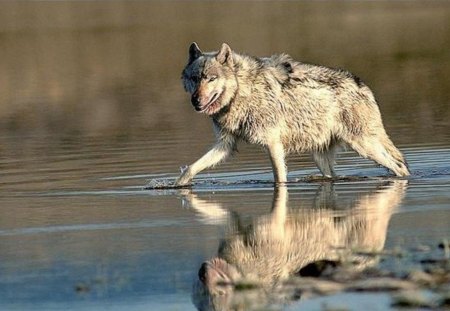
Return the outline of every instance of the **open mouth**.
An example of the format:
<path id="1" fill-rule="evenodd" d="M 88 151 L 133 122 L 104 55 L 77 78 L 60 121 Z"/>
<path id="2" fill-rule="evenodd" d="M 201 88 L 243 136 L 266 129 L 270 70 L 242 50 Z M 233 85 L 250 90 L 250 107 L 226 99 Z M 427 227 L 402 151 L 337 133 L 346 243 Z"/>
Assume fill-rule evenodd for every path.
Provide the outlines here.
<path id="1" fill-rule="evenodd" d="M 221 93 L 215 93 L 211 98 L 209 101 L 199 112 L 204 112 L 217 101 L 218 98 L 220 97 Z"/>

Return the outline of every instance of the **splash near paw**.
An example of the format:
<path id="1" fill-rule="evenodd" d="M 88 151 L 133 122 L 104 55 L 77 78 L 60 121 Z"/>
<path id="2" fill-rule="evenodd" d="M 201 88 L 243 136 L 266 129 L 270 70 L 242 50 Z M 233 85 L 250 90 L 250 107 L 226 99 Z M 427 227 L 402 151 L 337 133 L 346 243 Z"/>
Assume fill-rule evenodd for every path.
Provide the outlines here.
<path id="1" fill-rule="evenodd" d="M 145 190 L 159 190 L 172 189 L 176 189 L 190 187 L 190 185 L 179 185 L 175 184 L 175 181 L 166 179 L 150 179 L 144 187 Z"/>

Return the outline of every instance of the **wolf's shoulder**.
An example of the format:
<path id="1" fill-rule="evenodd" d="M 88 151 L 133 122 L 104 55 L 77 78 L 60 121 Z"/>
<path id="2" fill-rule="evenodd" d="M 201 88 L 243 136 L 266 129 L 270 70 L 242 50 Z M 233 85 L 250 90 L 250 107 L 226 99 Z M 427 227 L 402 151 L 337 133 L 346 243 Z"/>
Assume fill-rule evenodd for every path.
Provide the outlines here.
<path id="1" fill-rule="evenodd" d="M 276 54 L 269 57 L 260 59 L 269 67 L 274 67 L 282 69 L 287 71 L 290 73 L 301 73 L 307 76 L 312 77 L 316 77 L 325 76 L 347 78 L 355 76 L 350 72 L 344 69 L 338 68 L 329 67 L 322 65 L 300 61 L 296 60 L 287 54 Z"/>
<path id="2" fill-rule="evenodd" d="M 336 68 L 310 63 L 295 60 L 287 54 L 277 54 L 270 57 L 262 59 L 267 67 L 273 67 L 278 72 L 287 75 L 289 82 L 293 84 L 299 83 L 308 85 L 317 83 L 334 87 L 347 81 L 355 84 L 359 87 L 366 86 L 360 78 L 349 71 L 341 68 Z"/>

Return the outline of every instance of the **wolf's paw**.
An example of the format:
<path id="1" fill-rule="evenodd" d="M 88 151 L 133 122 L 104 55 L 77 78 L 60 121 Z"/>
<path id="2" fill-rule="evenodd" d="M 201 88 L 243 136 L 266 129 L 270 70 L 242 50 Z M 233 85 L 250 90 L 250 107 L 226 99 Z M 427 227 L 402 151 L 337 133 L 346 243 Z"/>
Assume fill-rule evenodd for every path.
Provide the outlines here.
<path id="1" fill-rule="evenodd" d="M 175 182 L 175 186 L 187 186 L 191 184 L 192 179 L 190 178 L 185 178 L 182 176 L 180 176 Z"/>
<path id="2" fill-rule="evenodd" d="M 184 167 L 180 167 L 181 173 L 181 174 L 177 179 L 175 182 L 175 185 L 178 186 L 185 186 L 190 184 L 192 180 L 193 177 L 188 166 L 182 166 Z"/>

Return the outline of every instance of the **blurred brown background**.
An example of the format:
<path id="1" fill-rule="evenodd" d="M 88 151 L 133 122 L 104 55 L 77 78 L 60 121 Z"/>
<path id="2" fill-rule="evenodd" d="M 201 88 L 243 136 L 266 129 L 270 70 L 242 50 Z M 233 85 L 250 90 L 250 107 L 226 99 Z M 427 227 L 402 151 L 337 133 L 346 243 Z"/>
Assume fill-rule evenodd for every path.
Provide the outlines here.
<path id="1" fill-rule="evenodd" d="M 347 69 L 359 76 L 375 90 L 388 130 L 397 132 L 401 143 L 432 139 L 443 141 L 449 131 L 450 67 L 450 2 L 246 2 L 162 1 L 140 2 L 118 1 L 80 2 L 76 1 L 54 2 L 17 2 L 0 2 L 0 128 L 3 134 L 34 135 L 107 135 L 119 133 L 123 135 L 141 134 L 148 130 L 163 131 L 178 131 L 189 130 L 201 132 L 210 126 L 208 119 L 194 113 L 180 83 L 180 74 L 186 60 L 189 43 L 195 41 L 205 50 L 217 50 L 222 42 L 227 42 L 237 51 L 260 56 L 286 52 L 299 60 Z"/>

